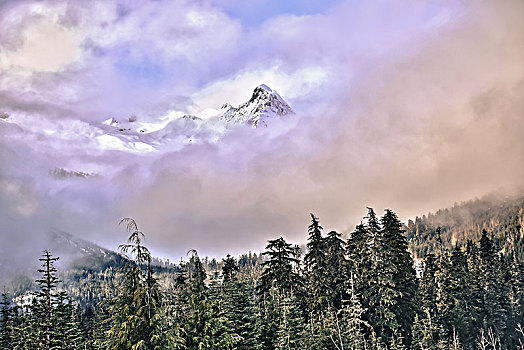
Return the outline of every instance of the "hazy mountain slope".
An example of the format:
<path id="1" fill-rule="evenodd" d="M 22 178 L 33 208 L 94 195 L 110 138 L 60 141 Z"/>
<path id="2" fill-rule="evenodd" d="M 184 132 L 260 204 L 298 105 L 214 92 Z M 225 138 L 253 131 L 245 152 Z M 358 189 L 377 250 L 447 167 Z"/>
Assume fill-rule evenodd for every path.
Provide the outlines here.
<path id="1" fill-rule="evenodd" d="M 80 268 L 87 271 L 101 271 L 109 267 L 115 267 L 120 265 L 123 258 L 118 254 L 112 251 L 99 246 L 91 242 L 86 241 L 64 232 L 55 231 L 46 234 L 41 237 L 38 243 L 39 247 L 27 252 L 23 257 L 14 256 L 0 246 L 0 285 L 4 284 L 16 290 L 30 289 L 35 279 L 38 275 L 37 269 L 40 268 L 40 262 L 38 261 L 44 249 L 50 251 L 52 255 L 60 258 L 56 265 L 59 270 L 64 271 L 72 270 Z M 22 258 L 23 263 L 19 263 Z"/>
<path id="2" fill-rule="evenodd" d="M 503 197 L 491 195 L 455 205 L 450 208 L 442 209 L 407 222 L 407 232 L 411 247 L 418 257 L 422 257 L 427 253 L 435 249 L 437 236 L 436 231 L 439 226 L 442 230 L 441 237 L 444 244 L 449 247 L 456 244 L 461 245 L 470 240 L 476 241 L 480 238 L 483 228 L 497 239 L 500 249 L 513 250 L 518 254 L 523 256 L 523 234 L 522 230 L 524 219 L 524 197 Z"/>

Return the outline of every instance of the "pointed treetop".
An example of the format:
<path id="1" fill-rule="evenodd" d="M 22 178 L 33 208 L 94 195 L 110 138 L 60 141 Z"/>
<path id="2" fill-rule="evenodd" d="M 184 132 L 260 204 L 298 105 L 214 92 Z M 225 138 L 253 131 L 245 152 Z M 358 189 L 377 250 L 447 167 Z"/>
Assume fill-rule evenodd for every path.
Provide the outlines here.
<path id="1" fill-rule="evenodd" d="M 239 269 L 239 267 L 236 261 L 237 260 L 230 256 L 232 255 L 227 254 L 226 258 L 223 261 L 222 273 L 223 275 L 224 281 L 228 281 L 232 280 L 235 274 Z"/>
<path id="2" fill-rule="evenodd" d="M 127 241 L 127 244 L 123 244 L 119 246 L 119 248 L 123 254 L 129 254 L 130 253 L 134 255 L 135 260 L 138 265 L 146 264 L 150 264 L 151 260 L 151 254 L 148 249 L 142 245 L 142 241 L 146 236 L 139 230 L 136 222 L 131 218 L 124 218 L 120 221 L 119 225 L 126 224 L 126 228 L 129 233 L 131 233 Z"/>

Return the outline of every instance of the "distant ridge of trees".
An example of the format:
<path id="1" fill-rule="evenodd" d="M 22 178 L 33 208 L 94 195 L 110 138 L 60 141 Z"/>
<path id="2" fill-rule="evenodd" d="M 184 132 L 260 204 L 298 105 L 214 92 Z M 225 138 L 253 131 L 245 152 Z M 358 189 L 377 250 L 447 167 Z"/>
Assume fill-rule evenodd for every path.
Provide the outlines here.
<path id="1" fill-rule="evenodd" d="M 498 248 L 507 252 L 512 252 L 520 258 L 524 257 L 523 227 L 524 219 L 524 196 L 504 197 L 497 195 L 489 195 L 482 198 L 456 204 L 450 208 L 443 209 L 418 217 L 413 220 L 408 220 L 406 229 L 410 247 L 416 256 L 422 258 L 431 252 L 435 252 L 437 247 L 437 227 L 441 229 L 440 237 L 444 245 L 449 248 L 457 245 L 463 245 L 469 240 L 478 241 L 481 237 L 484 229 L 492 235 Z"/>

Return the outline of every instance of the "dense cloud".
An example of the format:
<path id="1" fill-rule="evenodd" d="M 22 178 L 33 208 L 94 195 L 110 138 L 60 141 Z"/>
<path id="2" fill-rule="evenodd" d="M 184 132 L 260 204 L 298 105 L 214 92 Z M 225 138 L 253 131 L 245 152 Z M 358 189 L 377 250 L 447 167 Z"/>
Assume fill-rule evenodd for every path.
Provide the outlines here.
<path id="1" fill-rule="evenodd" d="M 386 2 L 338 3 L 318 14 L 282 14 L 251 24 L 208 2 L 94 2 L 93 8 L 79 2 L 5 2 L 0 13 L 0 60 L 0 108 L 23 127 L 0 121 L 0 186 L 1 244 L 22 246 L 20 237 L 36 237 L 45 230 L 59 228 L 114 248 L 125 237 L 115 224 L 125 215 L 137 219 L 155 253 L 176 259 L 192 247 L 214 256 L 262 249 L 266 240 L 282 235 L 297 242 L 304 241 L 310 211 L 320 217 L 325 229 L 351 230 L 365 213 L 365 206 L 373 206 L 379 211 L 389 206 L 404 219 L 497 190 L 515 191 L 522 189 L 524 146 L 521 135 L 524 125 L 524 47 L 523 2 L 510 0 L 493 2 Z M 251 88 L 263 82 L 278 90 L 298 113 L 293 120 L 262 129 L 238 128 L 215 144 L 191 145 L 177 152 L 140 155 L 116 151 L 100 151 L 84 129 L 113 115 L 154 119 L 173 109 L 192 111 L 248 99 Z M 51 56 L 24 58 L 24 52 L 31 52 L 29 35 L 34 24 L 63 37 Z M 90 179 L 53 179 L 48 172 L 56 167 L 100 174 Z M 68 139 L 43 130 L 73 130 Z"/>

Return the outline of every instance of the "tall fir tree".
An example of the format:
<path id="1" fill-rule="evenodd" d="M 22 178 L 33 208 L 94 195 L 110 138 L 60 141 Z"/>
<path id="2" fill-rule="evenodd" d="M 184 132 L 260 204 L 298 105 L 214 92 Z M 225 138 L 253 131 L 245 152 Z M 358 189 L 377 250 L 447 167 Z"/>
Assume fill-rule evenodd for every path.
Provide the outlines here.
<path id="1" fill-rule="evenodd" d="M 228 255 L 223 261 L 222 273 L 223 277 L 222 288 L 222 305 L 225 317 L 231 325 L 233 333 L 240 337 L 236 345 L 237 349 L 251 349 L 255 350 L 261 348 L 259 341 L 260 338 L 258 317 L 260 316 L 255 305 L 255 293 L 254 289 L 249 283 L 248 279 L 241 279 L 238 275 L 239 267 L 235 259 Z"/>
<path id="2" fill-rule="evenodd" d="M 300 263 L 296 255 L 296 251 L 292 244 L 287 243 L 282 237 L 274 240 L 269 240 L 265 251 L 261 254 L 269 258 L 262 263 L 263 271 L 257 288 L 260 296 L 263 298 L 267 296 L 272 287 L 276 288 L 280 291 L 286 293 L 290 293 L 300 285 L 300 278 L 296 271 L 296 265 Z"/>
<path id="3" fill-rule="evenodd" d="M 43 250 L 42 258 L 38 259 L 42 262 L 42 268 L 37 270 L 43 275 L 40 279 L 36 280 L 40 289 L 35 295 L 33 306 L 31 308 L 32 317 L 35 322 L 33 325 L 36 336 L 38 340 L 38 347 L 43 350 L 51 349 L 53 344 L 57 337 L 61 336 L 58 331 L 54 319 L 55 310 L 57 302 L 56 286 L 60 282 L 56 275 L 57 271 L 53 264 L 60 258 L 54 257 L 48 250 Z"/>
<path id="4" fill-rule="evenodd" d="M 283 324 L 281 319 L 280 308 L 283 302 L 288 302 L 291 300 L 295 304 L 295 291 L 301 289 L 300 277 L 297 272 L 297 266 L 299 262 L 297 255 L 297 249 L 291 244 L 287 242 L 282 237 L 274 240 L 269 240 L 265 250 L 261 255 L 269 257 L 262 264 L 263 269 L 257 288 L 257 292 L 262 321 L 261 324 L 261 339 L 264 349 L 275 349 L 277 345 L 275 342 L 277 338 L 282 340 Z M 296 310 L 293 305 L 293 312 Z M 282 344 L 279 340 L 277 343 Z"/>
<path id="5" fill-rule="evenodd" d="M 275 336 L 274 349 L 283 350 L 302 349 L 307 348 L 312 349 L 312 348 L 304 345 L 304 331 L 305 327 L 304 322 L 300 308 L 300 304 L 293 293 L 287 294 L 282 293 L 276 289 L 273 289 L 274 294 L 272 297 L 273 302 L 277 302 L 277 306 L 279 322 Z"/>
<path id="6" fill-rule="evenodd" d="M 344 240 L 341 239 L 341 234 L 335 231 L 330 231 L 325 239 L 326 244 L 326 267 L 325 265 L 326 285 L 327 289 L 326 292 L 328 305 L 336 310 L 341 309 L 343 300 L 347 298 L 346 288 L 345 284 L 349 277 L 348 261 L 346 259 L 346 249 Z"/>
<path id="7" fill-rule="evenodd" d="M 309 298 L 310 310 L 326 308 L 328 296 L 326 294 L 328 287 L 326 269 L 327 271 L 326 241 L 322 235 L 323 226 L 320 226 L 319 219 L 310 213 L 312 222 L 308 228 L 308 236 L 307 251 L 304 258 L 304 264 L 307 283 L 309 287 L 308 289 L 310 293 Z"/>
<path id="8" fill-rule="evenodd" d="M 227 297 L 220 279 L 218 270 L 216 271 L 210 281 L 208 291 L 208 299 L 210 310 L 210 320 L 209 324 L 211 331 L 211 340 L 210 348 L 213 349 L 218 348 L 226 350 L 229 349 L 236 349 L 242 337 L 237 333 L 232 320 L 229 316 L 227 311 L 230 309 L 230 299 Z"/>
<path id="9" fill-rule="evenodd" d="M 126 349 L 140 350 L 145 349 L 161 349 L 173 346 L 174 339 L 169 330 L 165 326 L 165 320 L 162 305 L 162 295 L 158 284 L 152 273 L 150 252 L 142 243 L 144 236 L 133 219 L 125 218 L 120 223 L 125 224 L 130 235 L 126 244 L 120 246 L 121 252 L 127 256 L 128 260 L 124 267 L 122 284 L 118 295 L 110 302 L 111 328 L 108 332 L 107 346 L 113 350 Z"/>
<path id="10" fill-rule="evenodd" d="M 508 324 L 510 321 L 511 306 L 508 301 L 509 287 L 505 282 L 504 269 L 504 261 L 499 258 L 495 251 L 495 246 L 492 238 L 488 237 L 487 231 L 483 230 L 481 238 L 479 242 L 480 260 L 480 264 L 482 273 L 483 289 L 483 300 L 482 311 L 483 317 L 483 327 L 486 332 L 491 328 L 497 338 L 505 340 L 506 336 L 512 333 L 513 329 L 508 329 Z"/>
<path id="11" fill-rule="evenodd" d="M 400 221 L 395 213 L 387 209 L 381 220 L 383 228 L 382 238 L 384 254 L 384 259 L 388 261 L 388 264 L 395 266 L 393 277 L 393 284 L 397 294 L 395 297 L 393 311 L 396 315 L 396 319 L 400 327 L 398 336 L 399 340 L 401 337 L 408 346 L 411 341 L 411 328 L 415 315 L 418 310 L 417 305 L 417 283 L 416 274 L 413 265 L 413 260 L 408 250 L 408 245 L 404 230 Z"/>
<path id="12" fill-rule="evenodd" d="M 82 338 L 79 312 L 75 307 L 72 299 L 67 294 L 64 290 L 57 293 L 57 302 L 53 319 L 53 323 L 56 328 L 57 336 L 53 339 L 52 348 L 57 349 L 79 350 L 83 348 L 82 343 Z"/>
<path id="13" fill-rule="evenodd" d="M 0 349 L 3 350 L 13 349 L 14 338 L 15 336 L 13 328 L 13 321 L 14 315 L 12 306 L 6 291 L 4 290 L 1 295 L 0 306 Z"/>
<path id="14" fill-rule="evenodd" d="M 368 244 L 368 233 L 364 224 L 360 223 L 350 235 L 346 245 L 346 252 L 348 263 L 346 274 L 352 278 L 347 280 L 344 286 L 346 290 L 354 289 L 358 295 L 363 295 L 367 289 L 368 274 L 370 273 L 372 259 L 370 246 Z M 362 299 L 364 309 L 368 308 L 367 299 Z M 351 285 L 349 284 L 351 280 Z"/>
<path id="15" fill-rule="evenodd" d="M 196 251 L 190 250 L 191 257 L 187 266 L 188 281 L 186 291 L 188 304 L 187 315 L 184 326 L 185 345 L 188 350 L 212 349 L 213 343 L 212 306 L 208 297 L 208 288 L 205 283 L 207 276 L 202 263 Z"/>
<path id="16" fill-rule="evenodd" d="M 436 302 L 437 298 L 437 286 L 435 278 L 437 274 L 437 269 L 438 267 L 436 257 L 433 253 L 429 253 L 424 260 L 424 266 L 419 282 L 419 292 L 420 304 L 421 308 L 429 312 L 429 316 L 434 319 L 437 314 Z"/>

